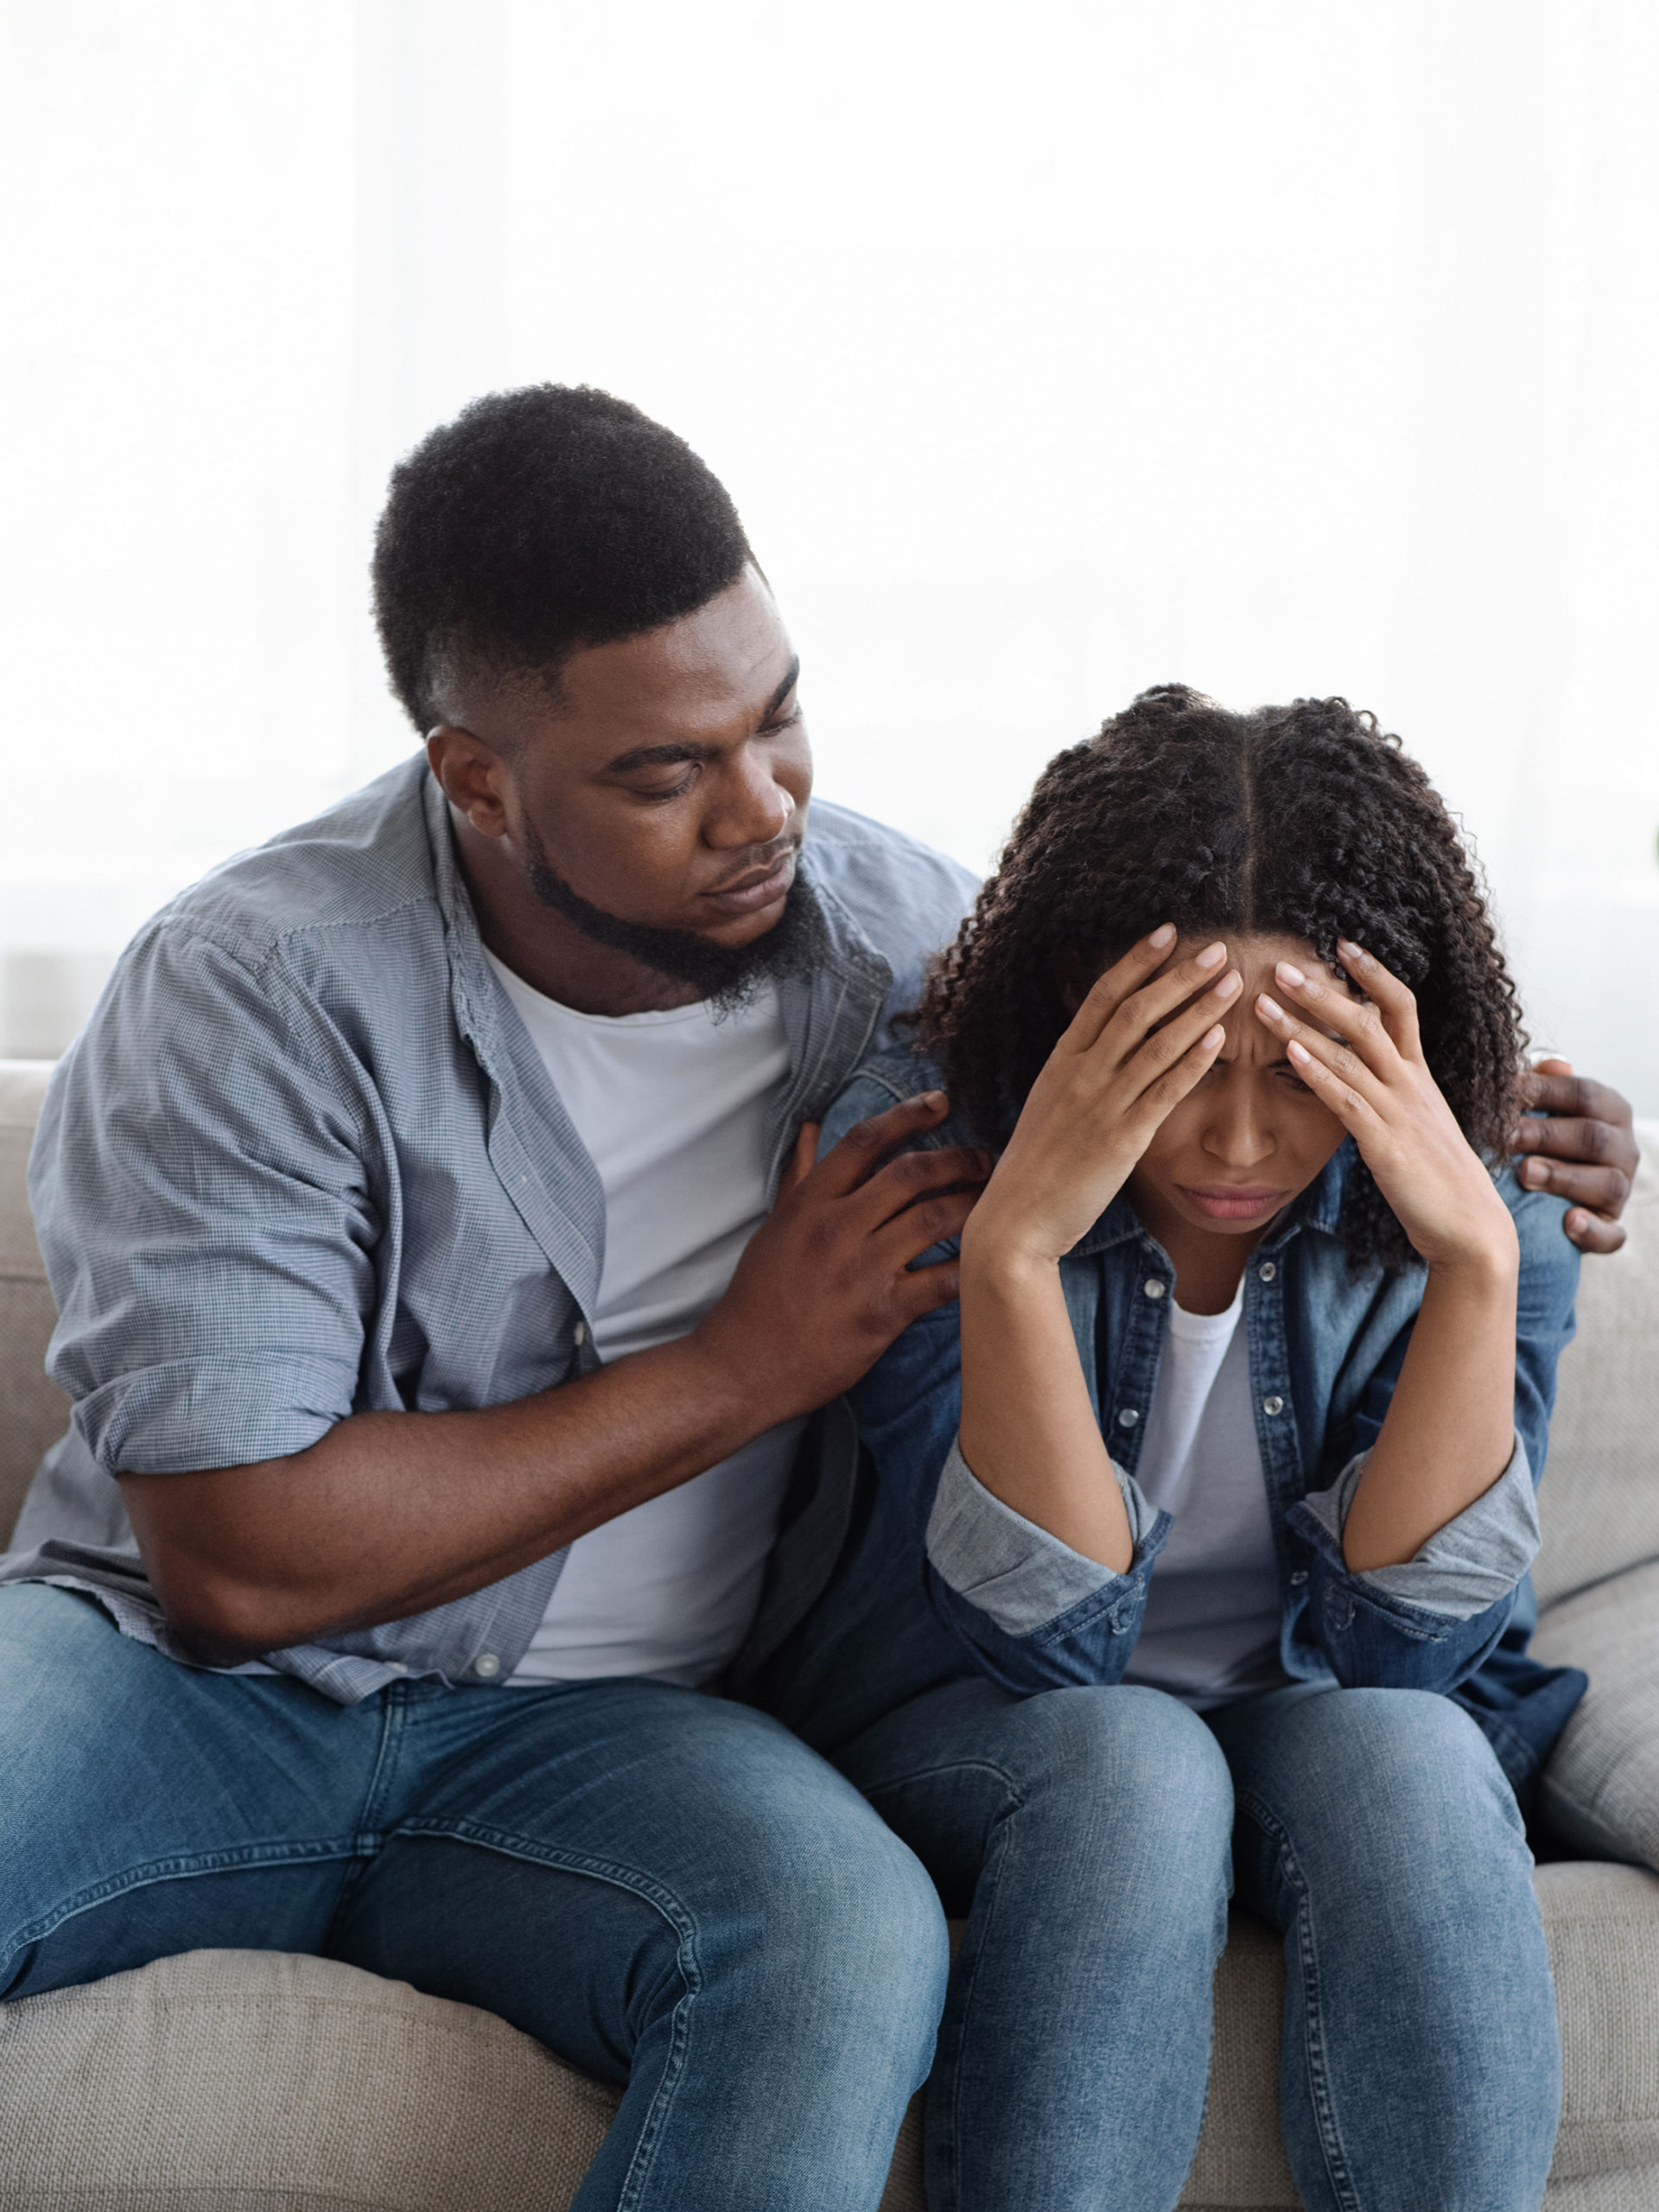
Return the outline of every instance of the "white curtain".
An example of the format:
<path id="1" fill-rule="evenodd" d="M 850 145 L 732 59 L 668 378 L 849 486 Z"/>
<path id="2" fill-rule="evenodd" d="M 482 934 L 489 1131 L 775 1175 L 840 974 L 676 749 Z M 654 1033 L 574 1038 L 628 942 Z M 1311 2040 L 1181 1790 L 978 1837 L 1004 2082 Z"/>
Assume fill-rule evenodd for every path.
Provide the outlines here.
<path id="1" fill-rule="evenodd" d="M 604 384 L 686 433 L 733 488 L 802 650 L 821 788 L 985 865 L 1040 762 L 1151 682 L 1185 679 L 1235 705 L 1336 690 L 1400 730 L 1478 837 L 1538 1033 L 1659 1110 L 1659 739 L 1647 667 L 1659 574 L 1659 15 L 1646 0 L 1027 0 L 1027 5 L 806 0 L 10 0 L 3 23 L 4 561 L 6 809 L 0 819 L 0 946 L 10 1048 L 55 1049 L 112 952 L 148 910 L 217 857 L 309 812 L 410 747 L 375 662 L 364 580 L 369 533 L 391 461 L 474 391 L 537 378 Z"/>

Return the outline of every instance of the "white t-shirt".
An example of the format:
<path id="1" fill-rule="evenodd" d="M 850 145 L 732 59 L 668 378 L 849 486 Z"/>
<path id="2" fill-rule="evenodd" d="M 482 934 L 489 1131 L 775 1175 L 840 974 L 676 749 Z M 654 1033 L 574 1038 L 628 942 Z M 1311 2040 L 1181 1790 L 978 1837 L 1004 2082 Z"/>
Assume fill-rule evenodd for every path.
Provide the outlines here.
<path id="1" fill-rule="evenodd" d="M 1151 1504 L 1173 1516 L 1173 1529 L 1154 1565 L 1141 1632 L 1123 1680 L 1164 1689 L 1197 1707 L 1231 1701 L 1274 1687 L 1285 1681 L 1279 1662 L 1280 1596 L 1272 1523 L 1254 1417 L 1242 1282 L 1229 1310 L 1215 1316 L 1193 1315 L 1173 1303 L 1135 1480 Z"/>
<path id="2" fill-rule="evenodd" d="M 492 965 L 545 1062 L 566 1109 L 600 1174 L 606 1203 L 606 1251 L 594 1323 L 594 1349 L 606 1362 L 685 1335 L 724 1293 L 745 1245 L 767 1210 L 765 1118 L 772 1095 L 788 1073 L 789 1052 L 776 989 L 766 989 L 750 1007 L 715 1020 L 707 1004 L 615 1018 L 584 1015 L 538 994 L 492 956 Z M 715 1676 L 737 1650 L 752 1622 L 802 1421 L 771 1430 L 704 1473 L 577 1539 L 512 1683 L 634 1675 L 695 1687 Z"/>

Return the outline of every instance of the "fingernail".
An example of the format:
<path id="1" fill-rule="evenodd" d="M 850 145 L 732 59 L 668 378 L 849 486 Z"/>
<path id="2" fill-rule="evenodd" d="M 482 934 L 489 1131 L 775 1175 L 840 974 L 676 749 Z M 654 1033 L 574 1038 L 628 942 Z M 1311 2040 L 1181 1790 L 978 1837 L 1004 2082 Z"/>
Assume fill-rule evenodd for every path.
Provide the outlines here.
<path id="1" fill-rule="evenodd" d="M 1225 1033 L 1222 1025 L 1216 1025 L 1208 1031 L 1201 1041 L 1202 1048 L 1208 1049 L 1218 1046 L 1224 1039 Z"/>
<path id="2" fill-rule="evenodd" d="M 1370 957 L 1359 946 L 1346 939 L 1338 939 L 1338 949 L 1345 960 L 1365 963 Z"/>
<path id="3" fill-rule="evenodd" d="M 1225 944 L 1217 941 L 1196 956 L 1195 964 L 1201 969 L 1211 969 L 1224 957 Z"/>
<path id="4" fill-rule="evenodd" d="M 1287 1046 L 1288 1058 L 1300 1064 L 1311 1064 L 1312 1055 L 1298 1042 L 1293 1040 Z"/>
<path id="5" fill-rule="evenodd" d="M 1548 1168 L 1545 1162 L 1537 1159 L 1529 1159 L 1524 1162 L 1522 1172 L 1522 1179 L 1528 1187 L 1535 1188 L 1542 1187 L 1548 1181 Z"/>
<path id="6" fill-rule="evenodd" d="M 1283 1020 L 1283 1010 L 1274 1000 L 1264 994 L 1258 996 L 1257 1007 L 1271 1021 Z"/>
<path id="7" fill-rule="evenodd" d="M 932 1090 L 923 1095 L 923 1103 L 929 1108 L 936 1110 L 945 1106 L 948 1103 L 945 1093 L 938 1090 Z"/>
<path id="8" fill-rule="evenodd" d="M 1242 978 L 1235 972 L 1230 972 L 1213 987 L 1212 995 L 1223 1000 L 1230 999 L 1241 987 Z"/>
<path id="9" fill-rule="evenodd" d="M 1588 1217 L 1583 1213 L 1576 1211 L 1568 1213 L 1566 1218 L 1566 1227 L 1575 1235 L 1582 1234 L 1588 1229 Z"/>
<path id="10" fill-rule="evenodd" d="M 1151 933 L 1147 943 L 1153 949 L 1163 950 L 1174 941 L 1176 934 L 1173 925 L 1167 923 L 1160 925 Z"/>
<path id="11" fill-rule="evenodd" d="M 1287 962 L 1280 962 L 1275 968 L 1275 975 L 1278 980 L 1287 988 L 1299 988 L 1305 985 L 1306 979 L 1300 969 Z"/>

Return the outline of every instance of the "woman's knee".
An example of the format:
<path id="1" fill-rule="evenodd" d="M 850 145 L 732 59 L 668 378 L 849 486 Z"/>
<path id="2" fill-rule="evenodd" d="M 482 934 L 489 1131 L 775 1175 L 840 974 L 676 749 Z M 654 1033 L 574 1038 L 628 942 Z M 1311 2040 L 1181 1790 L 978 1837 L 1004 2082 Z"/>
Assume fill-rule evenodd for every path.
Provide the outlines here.
<path id="1" fill-rule="evenodd" d="M 1072 1861 L 1113 1866 L 1121 1874 L 1135 1865 L 1139 1880 L 1190 1892 L 1194 1884 L 1225 1885 L 1234 1807 L 1231 1777 L 1216 1741 L 1198 1716 L 1161 1692 L 1134 1686 L 1069 1688 L 1039 1694 L 1008 1709 L 996 1750 L 1007 1770 L 1020 1823 L 1028 1839 L 1044 1828 Z"/>

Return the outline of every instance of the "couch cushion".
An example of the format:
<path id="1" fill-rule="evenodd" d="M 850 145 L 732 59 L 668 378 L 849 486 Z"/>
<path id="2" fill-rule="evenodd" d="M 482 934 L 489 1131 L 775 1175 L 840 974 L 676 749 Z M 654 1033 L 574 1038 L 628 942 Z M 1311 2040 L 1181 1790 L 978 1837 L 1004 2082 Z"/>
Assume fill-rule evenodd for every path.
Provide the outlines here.
<path id="1" fill-rule="evenodd" d="M 69 1402 L 45 1376 L 42 1363 L 55 1316 L 28 1206 L 24 1177 L 28 1154 L 52 1063 L 0 1062 L 0 1551 L 4 1549 L 25 1491 L 42 1452 L 68 1426 Z"/>
<path id="2" fill-rule="evenodd" d="M 1562 1357 L 1547 1471 L 1539 1492 L 1544 1543 L 1533 1577 L 1542 1609 L 1624 1568 L 1659 1557 L 1659 1122 L 1637 1124 L 1644 1154 L 1627 1211 L 1628 1242 L 1618 1255 L 1584 1261 L 1578 1299 L 1579 1335 Z"/>
<path id="3" fill-rule="evenodd" d="M 10 2212 L 448 2212 L 457 2203 L 488 2204 L 493 2212 L 563 2212 L 603 2134 L 617 2093 L 586 2079 L 497 2018 L 334 1962 L 270 1953 L 200 1952 L 0 2009 L 0 2197 Z M 1659 1878 L 1630 1868 L 1574 1864 L 1541 1868 L 1538 1880 L 1562 2014 L 1566 2062 L 1563 2127 L 1547 2212 L 1622 2212 L 1624 2198 L 1574 2186 L 1659 2164 Z M 1295 2212 L 1275 2120 L 1276 2045 L 1283 1986 L 1279 1942 L 1266 1928 L 1237 1915 L 1217 1988 L 1217 2044 L 1211 2101 L 1185 2206 Z M 923 2212 L 918 2109 L 902 2135 L 882 2212 Z"/>
<path id="4" fill-rule="evenodd" d="M 1659 1871 L 1659 1560 L 1615 1576 L 1552 1608 L 1540 1624 L 1532 1649 L 1550 1664 L 1569 1663 L 1583 1668 L 1590 1678 L 1589 1688 L 1551 1757 L 1541 1786 L 1541 1808 L 1557 1834 L 1572 1849 L 1639 1862 Z"/>

